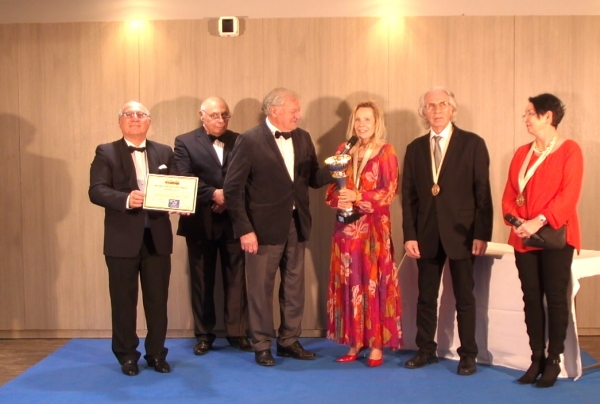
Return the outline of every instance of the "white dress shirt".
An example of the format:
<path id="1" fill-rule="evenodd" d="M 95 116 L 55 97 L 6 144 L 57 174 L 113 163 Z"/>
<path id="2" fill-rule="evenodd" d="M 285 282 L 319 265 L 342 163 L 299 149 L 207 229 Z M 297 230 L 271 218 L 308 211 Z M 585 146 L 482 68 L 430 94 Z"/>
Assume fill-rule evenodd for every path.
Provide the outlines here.
<path id="1" fill-rule="evenodd" d="M 439 139 L 439 143 L 442 154 L 442 159 L 445 154 L 452 134 L 452 130 L 453 126 L 451 121 L 439 134 L 435 133 L 433 129 L 430 129 L 430 141 L 432 154 L 435 146 L 434 136 L 441 136 L 441 139 Z"/>
<path id="2" fill-rule="evenodd" d="M 294 161 L 295 157 L 292 138 L 286 139 L 282 136 L 278 138 L 275 137 L 275 140 L 284 160 L 286 167 L 292 181 L 294 181 Z M 270 123 L 269 119 L 267 117 L 266 122 L 274 137 L 276 132 L 280 130 Z"/>
<path id="3" fill-rule="evenodd" d="M 135 151 L 131 153 L 133 162 L 135 167 L 138 187 L 141 192 L 145 192 L 145 188 L 146 178 L 148 174 L 147 153 L 145 152 Z M 135 145 L 126 139 L 125 140 L 127 146 L 139 147 L 146 147 L 146 139 L 138 146 Z M 127 209 L 130 209 L 129 204 L 129 195 L 126 202 Z"/>

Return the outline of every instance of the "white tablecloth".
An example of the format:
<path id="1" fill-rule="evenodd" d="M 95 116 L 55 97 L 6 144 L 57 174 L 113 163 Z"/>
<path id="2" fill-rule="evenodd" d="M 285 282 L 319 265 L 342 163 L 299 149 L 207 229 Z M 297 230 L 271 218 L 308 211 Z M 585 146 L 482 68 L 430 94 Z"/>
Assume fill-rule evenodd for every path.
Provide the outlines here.
<path id="1" fill-rule="evenodd" d="M 477 308 L 476 322 L 476 338 L 479 350 L 478 362 L 525 370 L 529 367 L 531 354 L 524 319 L 522 293 L 515 263 L 513 248 L 507 244 L 489 243 L 486 256 L 476 258 L 474 271 Z M 600 251 L 582 250 L 579 256 L 575 255 L 573 263 L 569 297 L 570 303 L 570 314 L 562 366 L 561 377 L 579 378 L 582 373 L 574 299 L 580 287 L 579 279 L 600 274 Z M 438 356 L 457 359 L 456 350 L 460 345 L 455 318 L 455 305 L 450 274 L 445 268 L 440 289 L 438 314 L 439 316 L 436 340 L 438 344 Z M 404 256 L 400 266 L 400 279 L 403 313 L 404 349 L 416 350 L 415 338 L 416 334 L 416 307 L 418 294 L 417 279 L 418 272 L 416 260 Z"/>

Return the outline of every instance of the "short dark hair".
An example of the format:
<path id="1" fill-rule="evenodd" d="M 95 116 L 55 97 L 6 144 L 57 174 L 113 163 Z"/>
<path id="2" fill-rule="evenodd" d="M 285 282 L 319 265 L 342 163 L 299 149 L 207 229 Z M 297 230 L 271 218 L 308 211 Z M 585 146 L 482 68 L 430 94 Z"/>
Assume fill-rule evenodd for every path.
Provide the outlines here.
<path id="1" fill-rule="evenodd" d="M 534 97 L 531 97 L 527 100 L 532 103 L 535 109 L 536 114 L 538 117 L 544 114 L 549 111 L 552 112 L 553 116 L 551 124 L 553 127 L 557 128 L 564 116 L 565 112 L 565 106 L 559 98 L 552 94 L 548 93 L 544 93 Z"/>

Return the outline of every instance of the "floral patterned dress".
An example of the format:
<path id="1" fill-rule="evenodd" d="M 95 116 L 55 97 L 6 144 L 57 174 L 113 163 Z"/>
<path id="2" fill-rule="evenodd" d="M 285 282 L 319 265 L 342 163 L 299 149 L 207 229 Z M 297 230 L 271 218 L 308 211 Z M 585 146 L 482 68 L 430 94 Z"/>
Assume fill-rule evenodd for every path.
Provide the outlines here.
<path id="1" fill-rule="evenodd" d="M 391 237 L 390 206 L 397 192 L 398 182 L 398 160 L 394 148 L 389 144 L 384 144 L 376 155 L 367 162 L 360 176 L 359 189 L 361 196 L 359 202 L 355 204 L 355 209 L 362 213 L 360 219 L 350 224 L 336 223 L 334 229 L 331 259 L 327 308 L 329 319 L 328 323 L 327 338 L 343 344 L 359 348 L 364 346 L 378 348 L 398 348 L 402 345 L 401 304 L 398 276 L 398 269 L 394 262 L 394 249 Z M 338 203 L 337 185 L 331 184 L 326 193 L 326 203 L 330 206 L 336 208 Z M 355 189 L 352 164 L 347 169 L 347 189 Z"/>

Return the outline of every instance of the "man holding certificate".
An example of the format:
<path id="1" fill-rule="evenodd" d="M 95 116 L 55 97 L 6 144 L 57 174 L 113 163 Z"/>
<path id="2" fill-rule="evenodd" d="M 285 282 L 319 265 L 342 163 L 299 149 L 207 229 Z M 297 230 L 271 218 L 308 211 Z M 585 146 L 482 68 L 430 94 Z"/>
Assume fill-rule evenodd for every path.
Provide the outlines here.
<path id="1" fill-rule="evenodd" d="M 150 141 L 146 137 L 151 121 L 149 111 L 140 103 L 132 101 L 125 104 L 120 111 L 118 121 L 124 138 L 98 146 L 91 166 L 89 194 L 91 202 L 105 208 L 104 253 L 109 275 L 109 287 L 112 315 L 112 350 L 121 365 L 122 372 L 130 377 L 139 373 L 138 363 L 140 352 L 136 350 L 140 342 L 136 332 L 136 321 L 138 294 L 138 276 L 141 281 L 144 307 L 148 331 L 145 342 L 145 356 L 148 366 L 161 373 L 170 373 L 170 367 L 165 359 L 168 351 L 164 346 L 167 328 L 167 305 L 173 238 L 168 212 L 143 210 L 145 196 L 146 180 L 149 173 L 169 175 L 177 173 L 173 151 L 169 146 Z"/>

